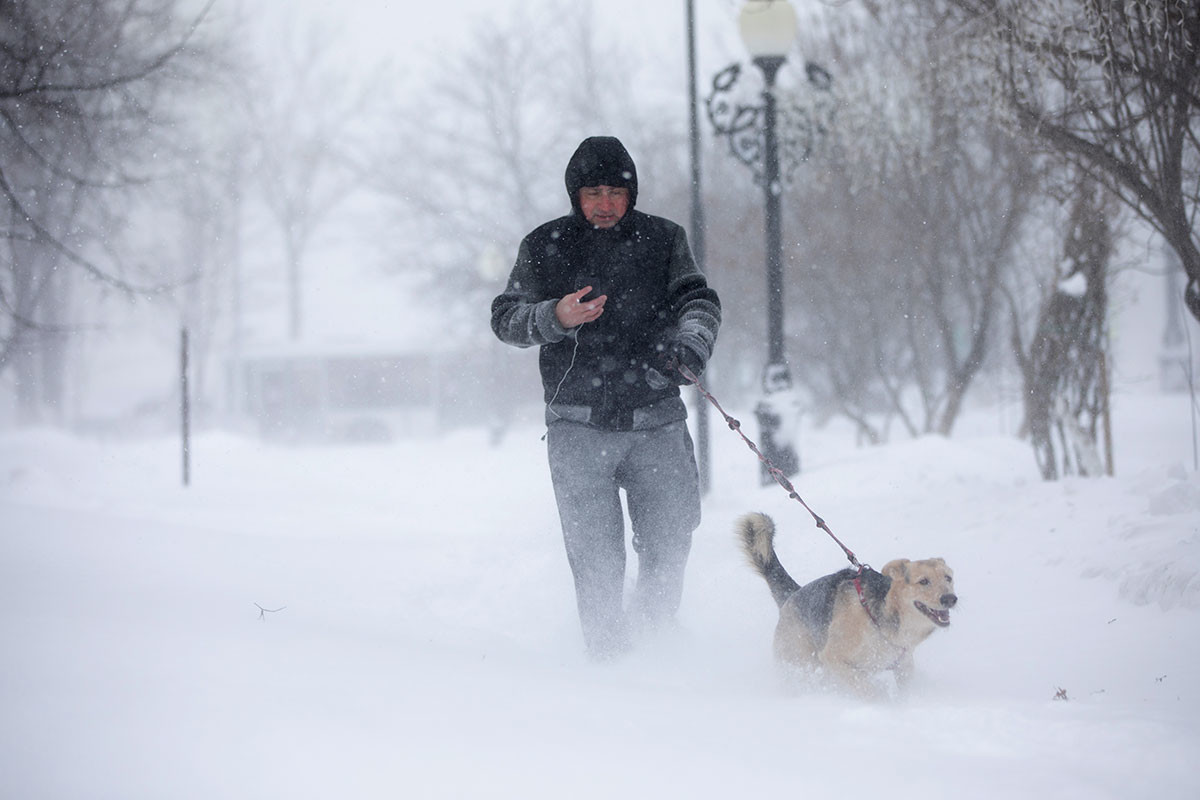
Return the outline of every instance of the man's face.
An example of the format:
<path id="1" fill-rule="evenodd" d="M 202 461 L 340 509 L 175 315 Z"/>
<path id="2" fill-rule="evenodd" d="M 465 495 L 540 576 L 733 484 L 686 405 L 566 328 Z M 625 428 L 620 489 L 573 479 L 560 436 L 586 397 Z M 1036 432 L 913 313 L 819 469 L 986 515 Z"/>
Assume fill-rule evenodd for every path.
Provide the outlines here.
<path id="1" fill-rule="evenodd" d="M 579 190 L 580 208 L 586 220 L 595 227 L 607 229 L 616 225 L 627 212 L 629 204 L 629 190 L 624 187 L 601 186 L 584 187 Z"/>

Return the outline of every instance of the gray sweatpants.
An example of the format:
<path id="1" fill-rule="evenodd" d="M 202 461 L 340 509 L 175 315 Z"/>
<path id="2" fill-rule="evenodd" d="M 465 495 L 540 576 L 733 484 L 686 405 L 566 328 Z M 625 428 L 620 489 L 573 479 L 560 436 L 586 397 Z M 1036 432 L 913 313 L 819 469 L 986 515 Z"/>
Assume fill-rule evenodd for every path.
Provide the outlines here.
<path id="1" fill-rule="evenodd" d="M 653 627 L 672 617 L 679 607 L 692 534 L 700 522 L 700 503 L 697 468 L 691 439 L 684 421 L 646 430 L 606 431 L 559 419 L 548 428 L 549 464 L 569 562 L 574 578 L 581 626 L 589 653 L 601 658 L 619 653 L 627 645 L 629 633 L 623 599 L 626 560 L 624 519 L 619 491 L 625 490 L 638 564 L 636 589 L 630 611 L 635 624 Z"/>

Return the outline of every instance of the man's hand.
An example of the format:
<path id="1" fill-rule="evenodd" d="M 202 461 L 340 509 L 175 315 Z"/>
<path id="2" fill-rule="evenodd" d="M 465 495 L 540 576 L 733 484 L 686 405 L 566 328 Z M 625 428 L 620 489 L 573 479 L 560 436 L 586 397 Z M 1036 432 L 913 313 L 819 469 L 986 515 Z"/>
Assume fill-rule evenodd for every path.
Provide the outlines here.
<path id="1" fill-rule="evenodd" d="M 698 378 L 705 369 L 706 361 L 696 348 L 703 347 L 702 341 L 694 334 L 677 334 L 662 354 L 657 365 L 648 367 L 646 371 L 646 380 L 652 389 L 659 391 L 675 386 L 689 384 L 693 378 Z M 681 367 L 689 371 L 691 376 L 684 375 Z"/>
<path id="2" fill-rule="evenodd" d="M 681 335 L 678 340 L 673 343 L 669 351 L 669 359 L 673 361 L 674 371 L 682 375 L 678 368 L 685 367 L 696 378 L 704 372 L 706 365 L 706 360 L 696 348 L 702 345 L 692 344 L 692 340 L 686 335 Z M 684 381 L 689 379 L 684 375 Z"/>
<path id="3" fill-rule="evenodd" d="M 604 295 L 584 301 L 583 297 L 592 291 L 592 286 L 587 286 L 560 299 L 555 308 L 555 314 L 560 324 L 567 330 L 595 320 L 602 314 L 608 295 Z"/>

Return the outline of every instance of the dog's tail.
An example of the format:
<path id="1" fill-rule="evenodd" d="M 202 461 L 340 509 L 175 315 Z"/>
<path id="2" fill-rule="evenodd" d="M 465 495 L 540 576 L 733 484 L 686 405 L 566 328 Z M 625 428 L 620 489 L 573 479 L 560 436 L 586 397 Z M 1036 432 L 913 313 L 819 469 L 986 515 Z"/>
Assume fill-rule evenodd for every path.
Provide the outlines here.
<path id="1" fill-rule="evenodd" d="M 786 571 L 777 557 L 773 543 L 775 531 L 773 520 L 764 513 L 751 513 L 743 516 L 736 522 L 736 532 L 741 542 L 743 551 L 752 566 L 765 580 L 778 606 L 782 606 L 789 596 L 801 587 Z"/>

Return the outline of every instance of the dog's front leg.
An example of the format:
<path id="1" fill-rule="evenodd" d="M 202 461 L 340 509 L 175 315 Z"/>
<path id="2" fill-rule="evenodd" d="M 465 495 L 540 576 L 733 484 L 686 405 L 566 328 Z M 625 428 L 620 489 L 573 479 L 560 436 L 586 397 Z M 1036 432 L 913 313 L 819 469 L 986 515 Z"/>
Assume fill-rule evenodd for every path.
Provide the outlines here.
<path id="1" fill-rule="evenodd" d="M 899 658 L 893 668 L 898 690 L 902 693 L 906 693 L 911 685 L 912 680 L 915 669 L 915 663 L 912 655 L 910 651 L 905 651 Z"/>
<path id="2" fill-rule="evenodd" d="M 827 675 L 834 679 L 837 683 L 851 691 L 862 700 L 874 702 L 885 700 L 887 695 L 882 685 L 874 679 L 869 671 L 862 669 L 860 665 L 855 662 L 843 659 L 822 657 L 822 665 Z"/>

